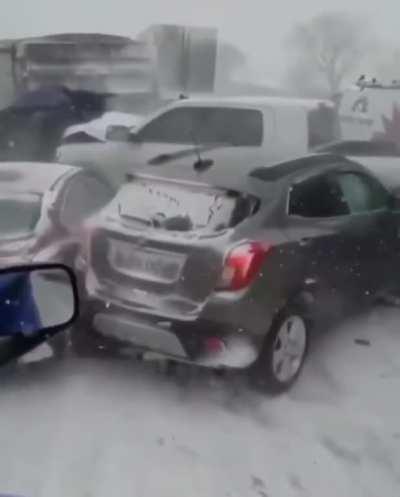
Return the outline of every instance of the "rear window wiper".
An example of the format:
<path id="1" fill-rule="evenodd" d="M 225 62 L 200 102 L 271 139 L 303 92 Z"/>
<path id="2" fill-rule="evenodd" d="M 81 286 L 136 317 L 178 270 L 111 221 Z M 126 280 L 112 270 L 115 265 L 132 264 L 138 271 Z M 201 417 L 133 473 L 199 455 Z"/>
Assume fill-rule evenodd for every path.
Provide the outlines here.
<path id="1" fill-rule="evenodd" d="M 161 165 L 170 161 L 186 157 L 194 154 L 198 155 L 199 152 L 203 152 L 213 150 L 219 148 L 235 146 L 229 143 L 213 143 L 215 144 L 197 146 L 188 148 L 174 152 L 170 153 L 163 153 L 151 158 L 148 162 L 149 165 Z M 203 161 L 196 161 L 194 168 L 198 168 L 196 166 L 198 162 L 207 163 L 207 167 L 213 164 L 209 164 L 210 160 L 204 159 Z"/>

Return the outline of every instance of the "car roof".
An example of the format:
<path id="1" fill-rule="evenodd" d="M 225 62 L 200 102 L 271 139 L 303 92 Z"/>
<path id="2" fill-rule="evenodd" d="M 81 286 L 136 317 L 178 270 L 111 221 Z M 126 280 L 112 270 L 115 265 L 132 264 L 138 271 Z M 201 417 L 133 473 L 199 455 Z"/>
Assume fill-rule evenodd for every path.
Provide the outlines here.
<path id="1" fill-rule="evenodd" d="M 78 167 L 53 163 L 25 162 L 2 162 L 0 165 L 0 190 L 12 190 L 14 191 L 43 193 L 53 188 L 59 180 L 65 176 L 70 175 L 80 170 Z"/>
<path id="2" fill-rule="evenodd" d="M 243 96 L 229 97 L 206 96 L 202 97 L 194 97 L 177 100 L 170 104 L 170 107 L 191 106 L 195 107 L 210 106 L 225 106 L 242 108 L 287 107 L 301 107 L 309 109 L 317 108 L 319 104 L 323 104 L 327 106 L 334 106 L 333 102 L 327 100 L 292 98 L 277 97 Z"/>
<path id="3" fill-rule="evenodd" d="M 397 146 L 396 143 L 384 140 L 385 141 L 373 140 L 339 140 L 332 142 L 323 144 L 314 148 L 314 152 L 325 152 L 361 157 L 400 157 L 400 151 Z"/>
<path id="4" fill-rule="evenodd" d="M 250 176 L 267 182 L 272 182 L 297 175 L 311 169 L 316 168 L 319 170 L 324 167 L 333 167 L 341 163 L 347 162 L 350 163 L 345 157 L 338 155 L 326 153 L 327 154 L 322 153 L 320 154 L 311 154 L 293 159 L 280 162 L 268 167 L 255 168 L 254 170 L 250 172 Z"/>

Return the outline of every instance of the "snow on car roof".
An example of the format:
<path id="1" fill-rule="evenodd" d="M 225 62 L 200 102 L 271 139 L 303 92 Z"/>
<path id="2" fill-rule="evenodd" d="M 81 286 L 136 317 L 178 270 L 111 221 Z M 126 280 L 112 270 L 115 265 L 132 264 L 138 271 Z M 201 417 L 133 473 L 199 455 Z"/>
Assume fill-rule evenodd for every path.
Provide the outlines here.
<path id="1" fill-rule="evenodd" d="M 78 167 L 53 163 L 19 162 L 2 162 L 0 165 L 0 189 L 8 188 L 6 190 L 31 191 L 42 193 L 52 188 L 59 179 L 64 176 L 80 170 Z"/>
<path id="2" fill-rule="evenodd" d="M 121 125 L 129 127 L 137 126 L 142 121 L 142 116 L 136 114 L 132 114 L 114 111 L 105 112 L 101 117 L 86 123 L 82 123 L 68 127 L 65 131 L 63 137 L 64 138 L 80 133 L 84 133 L 101 141 L 106 141 L 106 133 L 108 125 Z"/>

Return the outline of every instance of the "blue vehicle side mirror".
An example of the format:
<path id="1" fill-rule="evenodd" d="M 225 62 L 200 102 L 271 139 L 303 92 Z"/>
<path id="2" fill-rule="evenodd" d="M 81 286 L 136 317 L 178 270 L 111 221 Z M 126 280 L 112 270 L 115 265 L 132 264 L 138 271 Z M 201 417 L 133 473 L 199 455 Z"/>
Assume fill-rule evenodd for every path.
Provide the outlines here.
<path id="1" fill-rule="evenodd" d="M 37 264 L 33 265 L 12 267 L 0 270 L 0 365 L 18 357 L 29 351 L 49 338 L 71 326 L 78 317 L 78 294 L 76 280 L 73 273 L 68 267 L 58 264 Z"/>

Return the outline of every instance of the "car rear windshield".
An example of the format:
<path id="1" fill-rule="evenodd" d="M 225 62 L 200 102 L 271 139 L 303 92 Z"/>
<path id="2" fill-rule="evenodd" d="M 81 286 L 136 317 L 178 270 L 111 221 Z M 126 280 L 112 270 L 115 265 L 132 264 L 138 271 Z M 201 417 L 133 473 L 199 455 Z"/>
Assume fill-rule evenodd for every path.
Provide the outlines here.
<path id="1" fill-rule="evenodd" d="M 260 111 L 252 109 L 243 109 L 220 107 L 183 107 L 169 110 L 152 121 L 139 132 L 140 140 L 146 142 L 177 143 L 191 144 L 196 143 L 224 143 L 234 146 L 261 146 L 263 139 L 263 117 Z"/>
<path id="2" fill-rule="evenodd" d="M 208 187 L 178 183 L 140 179 L 136 178 L 134 182 L 122 188 L 117 198 L 120 216 L 140 224 L 170 231 L 185 231 L 216 232 L 234 226 L 253 214 L 258 207 L 258 200 L 254 197 L 236 192 Z"/>
<path id="3" fill-rule="evenodd" d="M 19 236 L 23 236 L 33 232 L 40 217 L 41 205 L 41 196 L 37 194 L 22 194 L 4 195 L 0 194 L 0 234 L 3 239 L 8 239 L 15 238 Z"/>

